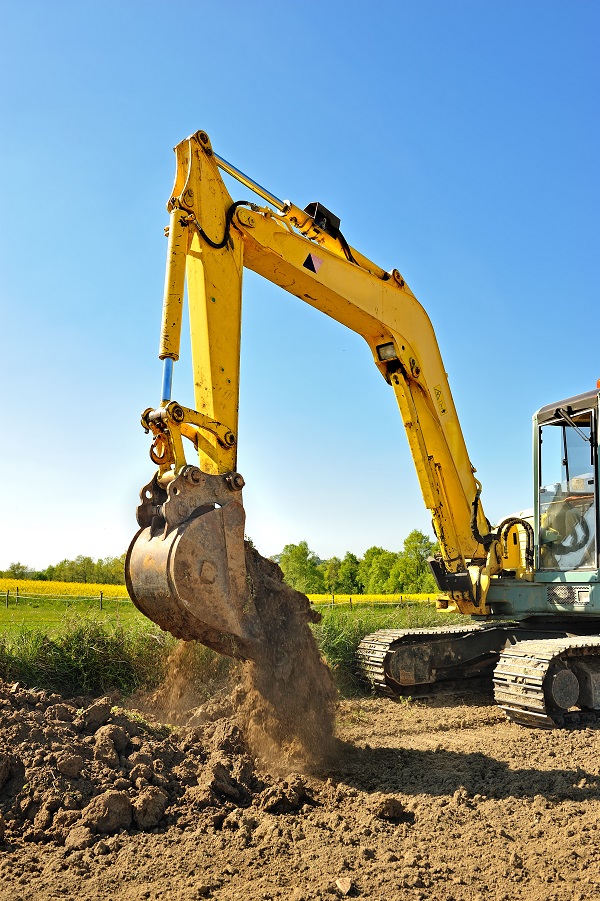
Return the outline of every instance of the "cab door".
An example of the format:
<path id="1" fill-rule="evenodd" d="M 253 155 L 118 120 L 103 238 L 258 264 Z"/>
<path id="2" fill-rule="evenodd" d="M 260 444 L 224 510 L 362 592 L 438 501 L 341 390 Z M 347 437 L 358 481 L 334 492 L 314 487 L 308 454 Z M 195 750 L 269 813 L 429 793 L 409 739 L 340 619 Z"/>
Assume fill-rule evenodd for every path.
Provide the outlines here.
<path id="1" fill-rule="evenodd" d="M 591 409 L 576 412 L 558 407 L 555 418 L 539 426 L 538 533 L 539 569 L 545 570 L 569 571 L 598 568 L 597 534 L 597 484 L 596 411 Z"/>

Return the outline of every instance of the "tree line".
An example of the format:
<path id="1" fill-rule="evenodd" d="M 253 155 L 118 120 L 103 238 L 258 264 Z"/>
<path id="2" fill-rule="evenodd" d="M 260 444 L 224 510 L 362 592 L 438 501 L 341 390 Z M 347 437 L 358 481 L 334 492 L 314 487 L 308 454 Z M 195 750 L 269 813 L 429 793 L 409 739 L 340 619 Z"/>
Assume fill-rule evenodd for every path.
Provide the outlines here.
<path id="1" fill-rule="evenodd" d="M 286 583 L 305 594 L 377 594 L 430 593 L 437 589 L 426 560 L 438 550 L 438 545 L 419 530 L 413 530 L 406 538 L 402 550 L 395 552 L 376 546 L 369 548 L 361 558 L 349 551 L 342 558 L 335 556 L 324 560 L 310 549 L 306 541 L 287 545 L 272 559 L 281 566 Z M 79 556 L 72 560 L 65 559 L 39 572 L 19 562 L 13 563 L 0 575 L 7 578 L 105 584 L 124 584 L 125 553 L 119 557 L 108 557 L 96 560 L 88 556 Z"/>
<path id="2" fill-rule="evenodd" d="M 353 552 L 347 552 L 343 558 L 335 556 L 327 560 L 321 560 L 309 547 L 306 541 L 286 545 L 281 553 L 272 558 L 281 566 L 285 580 L 291 587 L 306 594 L 373 594 L 434 593 L 437 588 L 427 562 L 428 558 L 438 551 L 439 546 L 419 530 L 413 530 L 406 538 L 402 550 L 395 552 L 376 546 L 369 548 L 360 559 Z"/>
<path id="3" fill-rule="evenodd" d="M 117 557 L 108 557 L 95 560 L 88 556 L 79 555 L 73 560 L 65 559 L 42 570 L 35 570 L 26 565 L 19 562 L 11 563 L 7 570 L 0 573 L 5 578 L 86 583 L 107 584 L 125 584 L 124 568 L 126 554 Z"/>

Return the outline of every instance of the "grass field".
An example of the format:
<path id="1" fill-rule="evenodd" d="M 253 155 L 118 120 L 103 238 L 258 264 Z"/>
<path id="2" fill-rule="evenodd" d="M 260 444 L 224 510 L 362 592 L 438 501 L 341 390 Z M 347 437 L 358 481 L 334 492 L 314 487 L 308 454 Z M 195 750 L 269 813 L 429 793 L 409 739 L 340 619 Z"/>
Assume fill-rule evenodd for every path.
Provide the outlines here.
<path id="1" fill-rule="evenodd" d="M 130 601 L 125 586 L 10 579 L 2 578 L 0 582 L 0 631 L 36 626 L 45 627 L 51 631 L 60 630 L 84 619 L 102 623 L 111 623 L 121 626 L 140 626 L 149 623 Z M 309 595 L 311 602 L 323 613 L 324 608 L 351 607 L 356 621 L 362 622 L 362 613 L 368 608 L 379 607 L 394 608 L 394 618 L 400 616 L 400 609 L 412 610 L 416 603 L 430 609 L 434 595 Z"/>
<path id="2" fill-rule="evenodd" d="M 74 622 L 89 619 L 94 622 L 105 623 L 109 622 L 120 625 L 140 624 L 147 621 L 137 610 L 129 599 L 125 586 L 32 581 L 18 581 L 0 578 L 0 631 L 36 626 L 45 627 L 50 631 L 67 627 Z"/>
<path id="3" fill-rule="evenodd" d="M 163 678 L 176 641 L 139 613 L 128 597 L 124 586 L 46 582 L 0 579 L 0 678 L 53 689 L 72 694 L 105 692 L 114 687 L 126 692 L 158 685 Z M 322 618 L 313 628 L 318 645 L 333 671 L 340 690 L 346 695 L 364 691 L 356 676 L 355 653 L 359 642 L 365 635 L 383 628 L 417 628 L 460 622 L 459 615 L 439 613 L 428 596 L 357 596 L 336 596 L 333 605 L 330 596 L 311 597 Z M 194 677 L 200 692 L 215 689 L 215 676 L 223 680 L 233 665 L 199 645 L 194 654 L 196 670 Z"/>
<path id="4" fill-rule="evenodd" d="M 103 692 L 115 687 L 124 692 L 158 684 L 163 677 L 166 661 L 175 641 L 142 615 L 129 599 L 125 586 L 0 579 L 0 678 L 53 689 L 72 694 Z"/>
<path id="5" fill-rule="evenodd" d="M 45 626 L 51 631 L 55 629 L 60 630 L 71 622 L 85 620 L 91 620 L 95 622 L 119 624 L 125 626 L 147 622 L 146 618 L 136 609 L 129 599 L 109 600 L 104 599 L 100 610 L 99 600 L 78 599 L 66 601 L 54 598 L 20 598 L 18 604 L 11 603 L 8 608 L 3 605 L 0 609 L 0 631 L 24 627 Z"/>

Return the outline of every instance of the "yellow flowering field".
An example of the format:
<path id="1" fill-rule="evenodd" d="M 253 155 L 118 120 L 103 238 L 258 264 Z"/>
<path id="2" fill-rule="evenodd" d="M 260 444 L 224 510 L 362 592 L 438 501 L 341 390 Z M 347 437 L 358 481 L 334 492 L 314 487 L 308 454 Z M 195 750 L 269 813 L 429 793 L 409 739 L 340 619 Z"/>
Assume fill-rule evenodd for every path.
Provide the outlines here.
<path id="1" fill-rule="evenodd" d="M 99 597 L 101 592 L 106 598 L 129 598 L 125 585 L 64 582 L 29 580 L 6 578 L 0 578 L 0 597 L 8 591 L 14 595 L 18 586 L 20 595 L 27 596 L 27 595 L 57 597 L 79 597 L 86 598 Z"/>
<path id="2" fill-rule="evenodd" d="M 14 595 L 18 586 L 20 595 L 26 596 L 31 595 L 39 597 L 46 596 L 55 598 L 60 597 L 99 598 L 101 591 L 105 598 L 128 599 L 126 585 L 27 580 L 8 578 L 0 578 L 0 597 L 8 591 Z M 355 604 L 386 603 L 394 604 L 435 601 L 436 594 L 396 594 L 392 595 L 372 594 L 337 594 L 333 596 L 329 594 L 309 594 L 309 600 L 315 604 L 339 604 L 349 604 L 351 599 Z"/>
<path id="3" fill-rule="evenodd" d="M 309 599 L 314 605 L 325 604 L 349 604 L 351 599 L 353 604 L 387 603 L 394 604 L 421 602 L 434 602 L 437 596 L 436 594 L 396 594 L 392 595 L 358 594 L 351 595 L 345 594 L 309 594 Z"/>

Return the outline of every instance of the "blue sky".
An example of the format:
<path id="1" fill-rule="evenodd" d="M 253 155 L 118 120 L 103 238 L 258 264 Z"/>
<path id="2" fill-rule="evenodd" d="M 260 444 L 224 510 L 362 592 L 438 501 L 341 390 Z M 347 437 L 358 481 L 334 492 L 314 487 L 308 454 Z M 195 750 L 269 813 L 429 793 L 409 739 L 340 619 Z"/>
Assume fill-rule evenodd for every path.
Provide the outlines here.
<path id="1" fill-rule="evenodd" d="M 5 395 L 3 438 L 0 454 L 4 476 L 0 569 L 17 560 L 38 567 L 81 553 L 96 557 L 123 553 L 135 530 L 136 494 L 153 472 L 138 414 L 159 401 L 161 370 L 157 355 L 166 245 L 163 235 L 177 142 L 201 127 L 209 133 L 216 151 L 277 194 L 302 206 L 317 199 L 340 216 L 347 240 L 386 269 L 398 267 L 428 312 L 435 326 L 472 461 L 484 486 L 483 502 L 491 520 L 531 505 L 531 414 L 541 405 L 594 388 L 600 369 L 595 347 L 598 328 L 598 43 L 600 7 L 595 0 L 508 0 L 392 2 L 240 2 L 27 2 L 2 4 L 0 174 L 3 203 L 0 239 L 1 369 Z M 246 479 L 247 532 L 267 556 L 302 538 L 323 557 L 378 545 L 397 550 L 412 527 L 430 530 L 395 401 L 360 338 L 249 272 L 245 280 L 239 466 Z M 176 366 L 174 398 L 193 405 L 186 361 Z"/>

